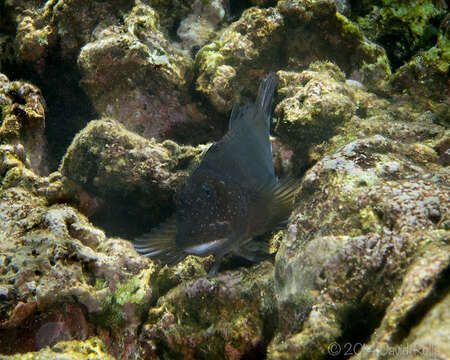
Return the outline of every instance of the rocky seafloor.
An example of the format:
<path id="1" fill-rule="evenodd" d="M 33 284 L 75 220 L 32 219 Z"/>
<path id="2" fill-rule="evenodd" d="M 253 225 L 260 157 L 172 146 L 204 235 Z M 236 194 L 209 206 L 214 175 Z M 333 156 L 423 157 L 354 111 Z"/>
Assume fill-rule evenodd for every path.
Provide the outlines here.
<path id="1" fill-rule="evenodd" d="M 277 1 L 179 0 L 7 0 L 0 3 L 0 359 L 446 359 L 450 357 L 450 231 L 450 152 L 449 109 L 450 19 L 447 2 L 442 0 L 281 0 Z M 174 267 L 162 266 L 137 254 L 130 240 L 158 225 L 175 210 L 174 197 L 211 142 L 223 136 L 233 103 L 253 101 L 261 78 L 273 70 L 280 77 L 274 107 L 272 138 L 276 171 L 281 176 L 292 173 L 301 180 L 292 217 L 286 229 L 270 235 L 276 258 L 251 265 L 229 257 L 218 275 L 207 277 L 213 258 L 189 257 Z"/>

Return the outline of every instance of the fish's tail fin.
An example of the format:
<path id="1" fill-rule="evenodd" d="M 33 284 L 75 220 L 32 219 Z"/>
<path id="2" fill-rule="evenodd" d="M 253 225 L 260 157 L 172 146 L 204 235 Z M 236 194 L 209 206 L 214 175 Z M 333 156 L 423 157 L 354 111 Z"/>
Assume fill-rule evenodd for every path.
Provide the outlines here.
<path id="1" fill-rule="evenodd" d="M 256 103 L 262 111 L 266 116 L 270 116 L 272 105 L 272 100 L 277 87 L 279 78 L 275 72 L 270 72 L 266 78 L 262 80 L 259 89 L 257 98 Z"/>
<path id="2" fill-rule="evenodd" d="M 183 250 L 178 248 L 175 241 L 176 237 L 176 219 L 173 217 L 152 230 L 150 233 L 144 234 L 134 239 L 134 246 L 137 252 L 142 256 L 157 260 L 163 264 L 174 265 L 176 264 L 185 258 L 187 254 Z"/>

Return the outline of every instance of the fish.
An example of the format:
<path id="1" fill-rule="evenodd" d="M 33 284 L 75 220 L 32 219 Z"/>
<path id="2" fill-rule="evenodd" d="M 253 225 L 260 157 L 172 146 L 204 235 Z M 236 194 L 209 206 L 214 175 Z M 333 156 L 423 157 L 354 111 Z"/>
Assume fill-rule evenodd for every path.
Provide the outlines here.
<path id="1" fill-rule="evenodd" d="M 261 81 L 255 102 L 243 106 L 235 104 L 230 115 L 228 132 L 221 139 L 210 146 L 198 166 L 189 177 L 177 197 L 175 214 L 149 233 L 134 239 L 134 246 L 140 255 L 157 260 L 164 264 L 175 265 L 189 255 L 194 255 L 204 257 L 213 254 L 215 260 L 208 275 L 213 275 L 218 271 L 224 256 L 230 253 L 254 262 L 259 262 L 272 256 L 267 242 L 255 241 L 255 237 L 276 229 L 284 228 L 292 211 L 295 194 L 298 187 L 298 181 L 289 176 L 280 182 L 275 174 L 270 137 L 270 127 L 273 98 L 278 84 L 278 76 L 273 72 Z"/>

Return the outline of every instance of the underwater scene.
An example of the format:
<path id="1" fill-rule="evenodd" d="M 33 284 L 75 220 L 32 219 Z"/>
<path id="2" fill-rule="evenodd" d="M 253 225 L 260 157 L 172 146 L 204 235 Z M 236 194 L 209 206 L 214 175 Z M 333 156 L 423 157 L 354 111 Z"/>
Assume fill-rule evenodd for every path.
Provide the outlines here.
<path id="1" fill-rule="evenodd" d="M 0 0 L 0 360 L 165 359 L 329 360 L 450 359 L 450 17 L 448 0 Z"/>

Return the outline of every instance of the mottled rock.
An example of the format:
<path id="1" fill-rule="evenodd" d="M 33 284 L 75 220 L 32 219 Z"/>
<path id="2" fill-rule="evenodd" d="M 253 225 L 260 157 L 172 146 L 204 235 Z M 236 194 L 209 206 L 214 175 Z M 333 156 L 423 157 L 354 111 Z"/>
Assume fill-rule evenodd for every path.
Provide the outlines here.
<path id="1" fill-rule="evenodd" d="M 120 12 L 131 8 L 133 2 L 128 0 L 119 0 L 105 3 L 92 1 L 87 7 L 85 1 L 60 1 L 56 3 L 52 1 L 20 1 L 7 2 L 4 14 L 18 24 L 15 42 L 16 54 L 19 61 L 32 63 L 39 72 L 46 66 L 47 56 L 59 48 L 61 57 L 73 61 L 76 57 L 81 47 L 88 42 L 93 33 L 109 25 L 118 23 Z"/>
<path id="2" fill-rule="evenodd" d="M 438 31 L 437 30 L 440 21 L 447 13 L 447 5 L 445 0 L 424 0 L 417 3 L 399 0 L 383 0 L 376 3 L 363 1 L 355 7 L 354 17 L 358 16 L 357 21 L 364 34 L 372 41 L 376 42 L 384 47 L 388 55 L 393 68 L 397 68 L 407 61 L 418 49 L 427 49 L 435 44 Z"/>
<path id="3" fill-rule="evenodd" d="M 271 56 L 271 54 L 279 54 L 281 50 L 283 23 L 282 15 L 274 8 L 265 9 L 251 8 L 244 12 L 239 20 L 231 24 L 223 33 L 219 39 L 203 47 L 196 56 L 196 66 L 199 72 L 199 76 L 197 80 L 197 90 L 204 94 L 217 110 L 221 112 L 228 112 L 235 102 L 247 102 L 253 100 L 259 78 L 264 76 L 264 69 L 268 70 L 277 68 L 278 57 Z"/>
<path id="4" fill-rule="evenodd" d="M 446 122 L 448 127 L 450 117 L 450 113 L 448 100 L 450 91 L 448 79 L 450 59 L 450 16 L 443 20 L 440 28 L 436 45 L 425 51 L 418 52 L 412 59 L 399 68 L 393 75 L 390 81 L 393 90 L 397 92 L 408 93 L 416 102 L 425 103 L 433 101 L 437 104 L 433 104 L 435 111 L 441 113 L 442 123 Z"/>
<path id="5" fill-rule="evenodd" d="M 249 270 L 244 269 L 220 274 L 213 278 L 201 277 L 181 284 L 159 299 L 157 305 L 150 310 L 148 319 L 142 330 L 140 341 L 150 357 L 184 358 L 188 357 L 202 359 L 206 358 L 239 359 L 247 356 L 259 358 L 264 356 L 264 348 L 273 332 L 273 317 L 275 309 L 272 274 L 273 268 L 270 263 L 265 262 Z"/>
<path id="6" fill-rule="evenodd" d="M 103 225 L 107 230 L 122 234 L 142 234 L 161 221 L 173 210 L 173 196 L 176 190 L 188 175 L 193 166 L 198 163 L 199 156 L 206 148 L 181 147 L 169 140 L 161 144 L 153 140 L 148 140 L 127 130 L 119 122 L 109 119 L 104 119 L 92 122 L 76 136 L 63 159 L 60 170 L 64 176 L 80 185 L 87 193 L 99 198 L 99 206 L 96 210 L 98 217 L 93 220 Z"/>
<path id="7" fill-rule="evenodd" d="M 447 235 L 443 234 L 425 240 L 425 244 L 420 250 L 419 256 L 409 269 L 395 297 L 387 309 L 382 322 L 368 344 L 363 347 L 356 358 L 365 359 L 369 353 L 371 359 L 384 359 L 388 355 L 397 355 L 397 359 L 421 359 L 425 358 L 444 359 L 449 355 L 449 345 L 447 339 L 450 332 L 449 324 L 444 319 L 448 318 L 449 312 L 449 302 L 448 285 L 445 281 L 449 274 L 449 269 L 450 258 L 448 250 L 448 231 Z"/>
<path id="8" fill-rule="evenodd" d="M 327 155 L 306 172 L 298 197 L 299 204 L 276 258 L 275 275 L 276 294 L 279 306 L 279 331 L 269 347 L 269 358 L 321 358 L 329 353 L 331 345 L 336 342 L 343 348 L 345 343 L 365 343 L 377 326 L 386 322 L 388 327 L 402 328 L 402 317 L 409 300 L 402 285 L 410 279 L 427 278 L 421 285 L 424 292 L 443 291 L 440 284 L 435 290 L 430 282 L 438 282 L 449 263 L 448 233 L 450 189 L 447 182 L 448 172 L 439 165 L 437 156 L 432 148 L 414 142 L 421 134 L 407 144 L 378 135 L 349 142 L 332 155 Z M 396 318 L 388 314 L 391 306 L 400 306 L 402 315 Z M 433 136 L 438 139 L 444 132 L 443 128 Z M 421 295 L 413 303 L 420 304 Z M 373 349 L 380 344 L 375 340 Z M 377 334 L 384 334 L 378 329 Z"/>
<path id="9" fill-rule="evenodd" d="M 54 176 L 49 179 L 38 177 L 23 165 L 12 150 L 3 145 L 0 149 L 3 159 L 0 167 L 4 170 L 0 192 L 0 348 L 2 353 L 11 354 L 17 352 L 33 351 L 66 339 L 84 340 L 99 330 L 120 327 L 125 333 L 102 334 L 102 338 L 111 342 L 108 346 L 110 351 L 119 353 L 128 349 L 130 340 L 135 336 L 139 317 L 154 299 L 158 291 L 153 288 L 149 278 L 155 275 L 156 268 L 145 259 L 137 255 L 131 243 L 120 239 L 108 239 L 101 230 L 94 228 L 84 216 L 68 205 L 58 204 L 50 205 L 45 195 L 51 192 L 54 187 L 63 187 Z M 13 177 L 19 180 L 15 183 L 11 181 Z"/>
<path id="10" fill-rule="evenodd" d="M 182 20 L 177 30 L 177 35 L 180 39 L 182 48 L 186 49 L 192 52 L 196 51 L 206 43 L 215 37 L 219 29 L 219 25 L 224 21 L 226 13 L 221 0 L 214 0 L 210 1 L 196 0 L 192 6 L 192 10 L 187 17 Z"/>
<path id="11" fill-rule="evenodd" d="M 47 151 L 47 143 L 44 132 L 45 128 L 45 102 L 40 90 L 31 84 L 20 81 L 14 81 L 10 82 L 5 75 L 0 74 L 0 114 L 1 118 L 0 137 L 0 144 L 9 144 L 15 146 L 22 159 L 28 166 L 39 174 L 43 175 L 48 174 Z"/>
<path id="12" fill-rule="evenodd" d="M 305 69 L 312 61 L 329 59 L 336 63 L 347 75 L 375 89 L 383 89 L 390 71 L 387 58 L 382 48 L 366 40 L 355 24 L 336 11 L 336 6 L 333 1 L 279 1 L 277 7 L 265 9 L 251 8 L 243 12 L 241 18 L 229 26 L 218 39 L 202 48 L 196 56 L 196 68 L 199 73 L 197 81 L 197 90 L 204 94 L 218 112 L 228 112 L 235 102 L 248 102 L 256 91 L 259 80 L 266 72 L 277 69 L 283 69 L 296 71 Z"/>
<path id="13" fill-rule="evenodd" d="M 96 34 L 95 39 L 83 47 L 78 58 L 78 65 L 82 74 L 81 85 L 88 95 L 99 114 L 111 116 L 124 124 L 131 130 L 147 138 L 155 137 L 159 139 L 166 138 L 176 127 L 188 122 L 194 123 L 203 120 L 202 116 L 195 116 L 198 112 L 196 105 L 192 102 L 187 91 L 192 78 L 192 62 L 190 56 L 186 56 L 170 43 L 160 28 L 158 14 L 149 6 L 138 4 L 128 15 L 123 26 L 112 26 Z"/>

